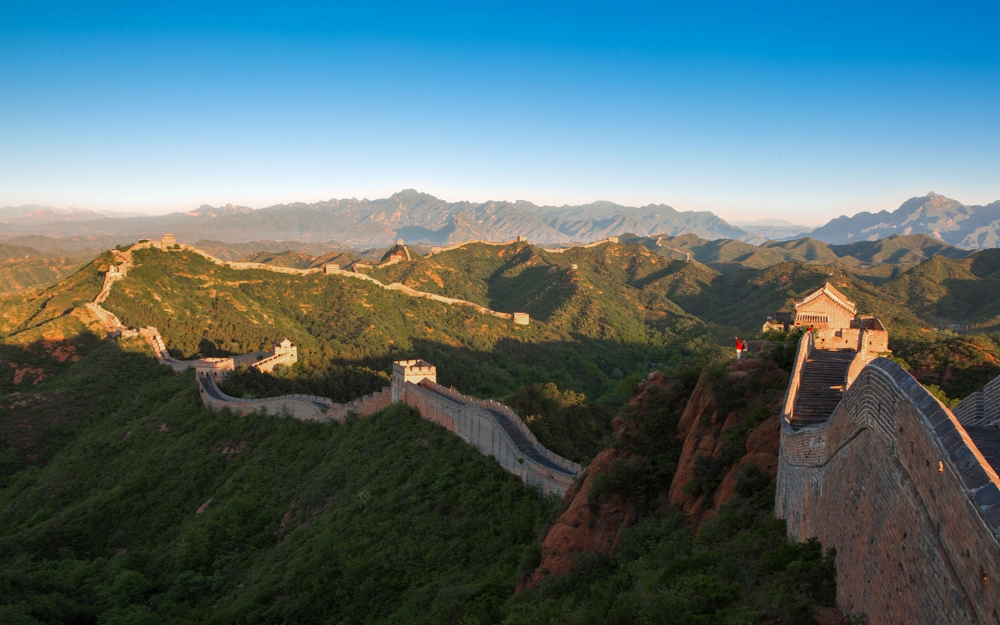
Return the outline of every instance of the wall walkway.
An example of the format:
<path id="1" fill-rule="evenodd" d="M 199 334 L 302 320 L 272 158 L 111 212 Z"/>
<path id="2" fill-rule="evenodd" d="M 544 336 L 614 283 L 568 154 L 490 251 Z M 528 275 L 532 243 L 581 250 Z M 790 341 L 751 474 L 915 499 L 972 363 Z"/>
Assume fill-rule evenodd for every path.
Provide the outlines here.
<path id="1" fill-rule="evenodd" d="M 960 404 L 952 410 L 964 427 L 1000 427 L 1000 375 L 988 383 L 982 388 L 963 400 Z"/>
<path id="2" fill-rule="evenodd" d="M 506 406 L 491 400 L 482 400 L 463 395 L 428 380 L 415 384 L 407 381 L 398 394 L 406 404 L 418 410 L 422 417 L 449 429 L 484 454 L 495 457 L 504 469 L 521 478 L 526 485 L 538 487 L 543 494 L 564 494 L 582 471 L 582 467 L 552 452 L 541 445 L 516 413 Z"/>
<path id="3" fill-rule="evenodd" d="M 204 404 L 217 411 L 225 409 L 242 416 L 252 413 L 259 413 L 280 416 L 288 416 L 299 420 L 324 422 L 329 421 L 344 422 L 350 412 L 358 416 L 367 416 L 391 406 L 391 391 L 387 386 L 378 392 L 373 393 L 344 404 L 334 403 L 330 398 L 298 394 L 258 399 L 235 398 L 226 394 L 218 388 L 214 378 L 210 375 L 198 374 L 199 392 Z"/>

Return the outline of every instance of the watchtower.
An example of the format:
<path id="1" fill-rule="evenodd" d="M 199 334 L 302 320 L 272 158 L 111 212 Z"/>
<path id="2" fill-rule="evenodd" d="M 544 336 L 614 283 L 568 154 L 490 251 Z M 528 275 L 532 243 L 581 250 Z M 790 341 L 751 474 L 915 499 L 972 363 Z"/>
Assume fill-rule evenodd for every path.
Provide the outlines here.
<path id="1" fill-rule="evenodd" d="M 425 380 L 436 383 L 436 367 L 423 360 L 406 360 L 393 362 L 392 391 L 392 399 L 394 403 L 402 400 L 404 395 L 406 382 L 417 384 Z"/>
<path id="2" fill-rule="evenodd" d="M 274 355 L 285 360 L 285 362 L 290 364 L 297 362 L 297 348 L 291 341 L 285 338 L 279 342 L 274 344 Z"/>
<path id="3" fill-rule="evenodd" d="M 834 328 L 832 329 L 849 328 L 857 312 L 855 304 L 827 281 L 824 286 L 809 294 L 795 303 L 795 326 L 812 326 L 818 329 Z"/>
<path id="4" fill-rule="evenodd" d="M 161 250 L 166 250 L 171 247 L 177 244 L 175 237 L 171 234 L 165 234 L 162 238 L 160 244 Z"/>

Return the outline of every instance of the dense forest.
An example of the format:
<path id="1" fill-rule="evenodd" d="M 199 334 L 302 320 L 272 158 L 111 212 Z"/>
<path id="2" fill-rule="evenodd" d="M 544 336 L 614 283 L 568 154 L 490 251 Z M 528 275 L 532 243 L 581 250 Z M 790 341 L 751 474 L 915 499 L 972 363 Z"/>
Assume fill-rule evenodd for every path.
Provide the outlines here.
<path id="1" fill-rule="evenodd" d="M 258 397 L 301 391 L 347 401 L 386 385 L 392 359 L 423 357 L 438 366 L 439 381 L 464 393 L 503 400 L 520 413 L 544 446 L 586 465 L 605 450 L 625 451 L 644 462 L 619 464 L 595 483 L 594 506 L 616 496 L 640 513 L 612 555 L 580 555 L 569 572 L 514 593 L 538 564 L 539 542 L 566 503 L 541 498 L 494 462 L 402 406 L 340 425 L 212 412 L 201 406 L 191 372 L 178 375 L 157 364 L 141 340 L 109 341 L 85 306 L 99 291 L 112 255 L 104 254 L 52 287 L 0 303 L 0 434 L 0 621 L 14 623 L 135 623 L 428 622 L 491 623 L 678 622 L 811 622 L 810 607 L 832 603 L 835 556 L 816 543 L 790 544 L 774 515 L 771 477 L 751 467 L 741 473 L 725 503 L 712 503 L 725 474 L 739 464 L 750 431 L 774 413 L 797 337 L 775 336 L 774 350 L 757 356 L 767 376 L 732 385 L 727 376 L 732 336 L 758 337 L 763 318 L 828 280 L 888 326 L 893 355 L 946 402 L 958 400 L 1000 372 L 999 256 L 987 250 L 965 258 L 933 257 L 889 279 L 850 271 L 850 267 L 784 261 L 762 268 L 731 271 L 668 257 L 640 243 L 550 252 L 522 243 L 503 246 L 474 245 L 367 272 L 378 279 L 533 315 L 529 326 L 379 288 L 366 281 L 335 275 L 294 276 L 258 270 L 231 270 L 186 252 L 137 251 L 135 268 L 113 288 L 105 306 L 131 327 L 156 326 L 179 357 L 228 355 L 261 349 L 286 336 L 299 347 L 300 363 L 268 374 L 243 369 L 226 378 L 227 393 Z M 678 418 L 696 380 L 709 379 L 718 402 L 741 419 L 727 434 L 721 461 L 699 463 L 684 491 L 712 513 L 695 515 L 664 503 L 660 495 L 676 474 L 679 451 Z M 627 402 L 652 370 L 664 372 L 666 394 L 640 408 Z"/>

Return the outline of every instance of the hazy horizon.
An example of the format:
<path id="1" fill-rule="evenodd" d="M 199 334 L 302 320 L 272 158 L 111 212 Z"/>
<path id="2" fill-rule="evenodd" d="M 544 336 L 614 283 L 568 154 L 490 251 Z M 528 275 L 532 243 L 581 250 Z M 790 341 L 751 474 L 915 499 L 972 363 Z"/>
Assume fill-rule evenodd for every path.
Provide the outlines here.
<path id="1" fill-rule="evenodd" d="M 527 200 L 540 205 L 584 204 L 603 199 L 624 205 L 667 204 L 681 210 L 711 211 L 732 222 L 776 218 L 812 226 L 844 214 L 892 209 L 929 189 L 971 205 L 1000 200 L 1000 48 L 994 43 L 1000 8 L 991 4 L 945 7 L 930 4 L 806 6 L 789 2 L 754 7 L 736 3 L 681 8 L 656 5 L 505 4 L 501 7 L 389 3 L 356 5 L 232 3 L 155 5 L 7 4 L 0 8 L 0 141 L 0 205 L 32 204 L 158 214 L 229 203 L 256 207 L 348 197 L 386 197 L 403 188 L 416 188 L 450 201 Z"/>
<path id="2" fill-rule="evenodd" d="M 471 200 L 467 198 L 449 198 L 419 189 L 412 189 L 418 192 L 427 194 L 449 203 L 467 201 L 477 203 L 494 202 L 529 202 L 540 207 L 546 206 L 559 208 L 585 205 L 600 202 L 611 202 L 620 206 L 638 208 L 650 205 L 667 205 L 679 211 L 707 211 L 715 213 L 733 225 L 746 224 L 754 224 L 760 222 L 783 222 L 790 225 L 798 225 L 813 228 L 818 227 L 843 214 L 852 216 L 865 210 L 875 213 L 884 210 L 893 211 L 911 197 L 921 197 L 926 194 L 904 198 L 892 206 L 879 207 L 832 215 L 830 218 L 818 219 L 811 216 L 805 216 L 799 219 L 792 219 L 764 213 L 751 217 L 737 215 L 730 218 L 724 209 L 719 211 L 705 208 L 688 208 L 675 205 L 668 202 L 645 202 L 641 204 L 629 204 L 604 198 L 576 204 L 560 203 L 543 203 L 523 198 L 512 200 L 492 198 L 480 200 Z M 57 206 L 35 202 L 27 202 L 20 204 L 0 203 L 0 208 L 16 208 L 24 206 L 36 206 L 61 210 L 89 210 L 100 213 L 137 216 L 159 216 L 176 213 L 190 212 L 204 206 L 219 208 L 229 205 L 246 207 L 254 210 L 258 210 L 280 205 L 303 204 L 310 204 L 330 201 L 354 199 L 361 200 L 378 200 L 388 198 L 407 189 L 398 189 L 393 192 L 369 197 L 354 195 L 308 200 L 290 200 L 255 206 L 236 202 L 209 203 L 205 202 L 196 205 L 164 208 L 159 210 L 142 210 L 125 207 L 118 209 L 77 205 Z M 962 199 L 951 197 L 967 205 L 985 205 L 997 200 L 990 200 L 979 202 L 969 202 Z M 947 194 L 938 193 L 950 198 Z"/>

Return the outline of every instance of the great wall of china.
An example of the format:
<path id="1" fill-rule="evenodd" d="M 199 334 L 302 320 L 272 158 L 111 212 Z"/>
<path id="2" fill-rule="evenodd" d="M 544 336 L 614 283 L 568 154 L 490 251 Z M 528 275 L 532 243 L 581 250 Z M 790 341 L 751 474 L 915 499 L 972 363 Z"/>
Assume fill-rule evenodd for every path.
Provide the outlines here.
<path id="1" fill-rule="evenodd" d="M 786 521 L 789 535 L 801 541 L 816 535 L 824 547 L 837 549 L 837 604 L 845 614 L 866 614 L 869 623 L 1000 623 L 1000 377 L 949 410 L 897 364 L 882 355 L 888 352 L 888 334 L 877 318 L 858 316 L 853 304 L 829 284 L 797 302 L 795 313 L 775 313 L 764 328 L 810 328 L 800 340 L 782 411 L 775 514 Z M 226 396 L 217 385 L 232 366 L 276 363 L 290 351 L 250 354 L 234 358 L 181 361 L 170 358 L 156 329 L 129 330 L 101 306 L 115 280 L 123 278 L 130 266 L 130 254 L 115 253 L 120 267 L 108 272 L 102 292 L 90 307 L 112 333 L 142 335 L 153 345 L 159 359 L 176 370 L 195 367 L 202 399 L 209 407 L 241 413 L 262 412 L 308 420 L 344 420 L 352 413 L 362 416 L 401 401 L 418 410 L 422 417 L 444 426 L 543 493 L 566 493 L 583 468 L 543 448 L 518 416 L 500 403 L 467 397 L 437 384 L 435 367 L 423 361 L 395 362 L 391 387 L 344 405 L 325 398 L 298 395 L 255 400 Z M 230 263 L 210 258 L 223 266 L 293 273 L 315 273 L 323 270 L 290 270 L 251 263 Z M 347 276 L 375 281 L 366 275 L 343 272 Z"/>
<path id="2" fill-rule="evenodd" d="M 782 413 L 775 510 L 786 521 L 789 535 L 801 541 L 816 536 L 824 547 L 837 549 L 837 606 L 846 614 L 866 614 L 869 623 L 1000 623 L 1000 483 L 1000 377 L 950 411 L 895 362 L 885 357 L 881 324 L 873 318 L 847 319 L 856 312 L 844 296 L 828 285 L 800 301 L 796 314 L 771 319 L 768 323 L 813 327 L 800 341 Z"/>
<path id="3" fill-rule="evenodd" d="M 169 366 L 176 372 L 194 368 L 201 398 L 205 405 L 216 411 L 225 409 L 239 415 L 256 413 L 286 416 L 306 421 L 345 421 L 350 415 L 367 416 L 400 401 L 414 408 L 425 418 L 450 430 L 484 454 L 496 458 L 502 467 L 542 493 L 564 493 L 582 471 L 582 467 L 548 450 L 541 445 L 521 418 L 508 407 L 492 400 L 481 400 L 460 394 L 437 384 L 435 367 L 423 361 L 399 361 L 393 364 L 393 386 L 344 404 L 336 403 L 325 397 L 294 395 L 257 399 L 236 398 L 225 394 L 219 386 L 227 373 L 242 365 L 268 371 L 280 364 L 289 365 L 297 361 L 297 347 L 286 339 L 275 344 L 272 352 L 256 352 L 233 357 L 180 360 L 171 356 L 159 331 L 152 327 L 133 329 L 125 327 L 115 315 L 102 307 L 116 281 L 124 279 L 133 267 L 132 251 L 137 249 L 184 250 L 196 253 L 217 264 L 235 269 L 261 269 L 283 273 L 306 275 L 321 272 L 368 280 L 386 289 L 456 305 L 468 306 L 480 312 L 513 320 L 515 324 L 527 325 L 527 313 L 502 313 L 468 302 L 416 291 L 400 284 L 386 285 L 363 274 L 319 269 L 292 269 L 256 263 L 234 263 L 221 260 L 194 248 L 166 238 L 160 242 L 143 241 L 124 251 L 113 251 L 116 263 L 106 273 L 102 290 L 88 307 L 105 326 L 110 336 L 141 337 L 148 342 L 160 363 Z"/>

